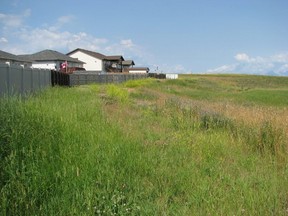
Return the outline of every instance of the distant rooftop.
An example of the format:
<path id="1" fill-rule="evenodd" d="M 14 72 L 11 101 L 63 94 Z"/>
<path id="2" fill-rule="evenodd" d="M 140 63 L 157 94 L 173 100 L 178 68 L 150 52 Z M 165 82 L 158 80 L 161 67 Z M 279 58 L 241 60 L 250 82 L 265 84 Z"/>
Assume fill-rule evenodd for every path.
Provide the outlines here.
<path id="1" fill-rule="evenodd" d="M 128 66 L 135 65 L 134 61 L 132 60 L 126 60 L 122 62 L 123 67 L 124 66 Z"/>
<path id="2" fill-rule="evenodd" d="M 32 61 L 65 61 L 78 63 L 82 63 L 84 62 L 77 60 L 79 59 L 71 58 L 71 57 L 56 51 L 52 50 L 44 50 L 33 54 L 25 55 L 19 55 L 19 57 Z"/>
<path id="3" fill-rule="evenodd" d="M 0 59 L 7 60 L 17 61 L 20 62 L 31 62 L 31 61 L 23 59 L 22 57 L 16 55 L 0 50 Z"/>
<path id="4" fill-rule="evenodd" d="M 118 61 L 120 60 L 124 61 L 124 60 L 123 56 L 119 55 L 111 56 L 107 56 L 97 52 L 87 50 L 79 48 L 78 48 L 66 54 L 68 55 L 72 54 L 78 51 L 80 51 L 86 54 L 99 59 L 102 60 L 112 60 L 110 61 L 114 60 Z"/>

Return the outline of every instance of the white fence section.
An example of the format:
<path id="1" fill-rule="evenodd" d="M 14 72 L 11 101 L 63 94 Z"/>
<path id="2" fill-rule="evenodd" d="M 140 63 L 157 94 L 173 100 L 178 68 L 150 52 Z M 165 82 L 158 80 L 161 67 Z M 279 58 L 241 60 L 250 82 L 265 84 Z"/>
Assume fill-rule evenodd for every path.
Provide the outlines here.
<path id="1" fill-rule="evenodd" d="M 0 96 L 7 95 L 22 95 L 42 89 L 46 87 L 51 86 L 51 70 L 25 68 L 16 65 L 0 64 Z"/>
<path id="2" fill-rule="evenodd" d="M 178 79 L 178 74 L 166 74 L 166 79 Z"/>

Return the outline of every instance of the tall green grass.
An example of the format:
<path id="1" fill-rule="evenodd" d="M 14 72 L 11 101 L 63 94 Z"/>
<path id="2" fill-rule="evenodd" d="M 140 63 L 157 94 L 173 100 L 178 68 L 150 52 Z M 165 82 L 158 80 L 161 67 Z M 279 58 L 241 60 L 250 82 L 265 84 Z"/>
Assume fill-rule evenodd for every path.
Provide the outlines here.
<path id="1" fill-rule="evenodd" d="M 47 214 L 51 215 L 92 214 L 102 211 L 119 214 L 129 211 L 138 211 L 134 205 L 133 196 L 127 196 L 129 189 L 121 187 L 130 181 L 122 179 L 124 174 L 120 169 L 122 157 L 129 161 L 130 148 L 137 149 L 137 145 L 132 145 L 129 141 L 125 141 L 114 125 L 109 125 L 103 116 L 97 97 L 93 94 L 75 89 L 59 89 L 55 88 L 48 91 L 37 97 L 23 101 L 15 99 L 1 100 L 1 107 L 1 210 L 4 215 L 20 215 Z"/>
<path id="2" fill-rule="evenodd" d="M 283 215 L 287 215 L 288 172 L 287 163 L 277 164 L 277 154 L 267 148 L 263 153 L 261 149 L 249 147 L 250 143 L 246 142 L 246 133 L 250 133 L 252 145 L 262 142 L 266 146 L 273 146 L 274 139 L 281 143 L 286 137 L 267 123 L 260 131 L 253 131 L 243 125 L 239 125 L 228 117 L 197 106 L 184 104 L 178 99 L 162 101 L 161 95 L 154 96 L 147 88 L 159 89 L 159 85 L 166 85 L 155 81 L 148 81 L 152 83 L 138 84 L 136 90 L 130 93 L 125 85 L 93 86 L 85 86 L 73 88 L 53 88 L 25 100 L 14 98 L 0 99 L 0 154 L 1 158 L 0 169 L 0 207 L 2 215 Z M 143 99 L 148 103 L 138 103 Z"/>

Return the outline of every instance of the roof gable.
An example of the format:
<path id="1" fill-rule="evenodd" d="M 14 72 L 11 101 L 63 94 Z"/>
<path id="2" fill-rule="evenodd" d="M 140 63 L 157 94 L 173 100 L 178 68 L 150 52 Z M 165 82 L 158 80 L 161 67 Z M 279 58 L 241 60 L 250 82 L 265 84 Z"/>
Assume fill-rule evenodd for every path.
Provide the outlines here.
<path id="1" fill-rule="evenodd" d="M 124 61 L 124 60 L 123 56 L 119 55 L 115 55 L 117 56 L 107 56 L 106 55 L 105 60 L 116 61 Z"/>
<path id="2" fill-rule="evenodd" d="M 124 66 L 128 66 L 135 65 L 134 61 L 132 60 L 126 60 L 122 62 L 123 67 Z"/>
<path id="3" fill-rule="evenodd" d="M 68 56 L 77 52 L 81 52 L 86 54 L 92 57 L 102 60 L 119 61 L 124 61 L 123 55 L 122 57 L 121 55 L 107 56 L 97 52 L 87 50 L 79 48 L 76 49 L 66 54 L 68 55 Z"/>
<path id="4" fill-rule="evenodd" d="M 101 60 L 105 59 L 106 57 L 106 56 L 100 53 L 87 50 L 79 48 L 76 49 L 66 54 L 68 55 L 68 56 L 77 52 L 81 52 L 86 54 L 92 57 L 97 58 Z"/>
<path id="5" fill-rule="evenodd" d="M 134 68 L 129 68 L 130 71 L 134 71 L 141 70 L 147 71 L 151 70 L 147 67 L 132 67 Z"/>

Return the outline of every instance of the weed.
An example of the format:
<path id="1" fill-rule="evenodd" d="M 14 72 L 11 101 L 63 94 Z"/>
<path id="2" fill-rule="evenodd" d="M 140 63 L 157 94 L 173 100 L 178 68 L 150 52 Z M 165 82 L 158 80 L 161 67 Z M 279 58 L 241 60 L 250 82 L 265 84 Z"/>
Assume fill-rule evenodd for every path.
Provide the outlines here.
<path id="1" fill-rule="evenodd" d="M 89 88 L 97 93 L 101 92 L 100 91 L 100 86 L 96 84 L 93 84 L 89 85 Z"/>
<path id="2" fill-rule="evenodd" d="M 204 112 L 200 114 L 200 119 L 201 123 L 200 124 L 201 128 L 206 129 L 204 130 L 215 129 L 227 129 L 232 126 L 232 120 L 218 113 L 212 112 Z"/>
<path id="3" fill-rule="evenodd" d="M 155 80 L 150 78 L 148 79 L 144 79 L 130 80 L 124 83 L 124 86 L 128 88 L 134 88 L 146 86 L 153 84 L 155 81 Z"/>
<path id="4" fill-rule="evenodd" d="M 0 209 L 2 215 L 169 215 L 287 215 L 288 176 L 287 169 L 287 110 L 278 105 L 269 107 L 251 105 L 247 107 L 234 102 L 238 93 L 224 94 L 231 86 L 242 76 L 201 76 L 209 81 L 194 79 L 190 82 L 183 81 L 175 84 L 171 81 L 154 81 L 131 90 L 137 94 L 130 98 L 126 85 L 105 85 L 97 87 L 86 86 L 71 88 L 52 88 L 24 100 L 13 98 L 0 100 Z M 195 91 L 196 85 L 200 98 L 208 91 L 213 96 L 217 95 L 216 100 L 196 100 L 187 93 Z M 148 101 L 145 105 L 138 103 L 141 98 Z M 213 92 L 214 87 L 221 92 L 221 96 Z M 114 106 L 105 106 L 108 99 Z M 233 97 L 224 102 L 218 99 Z M 177 91 L 177 97 L 170 93 Z M 199 88 L 199 84 L 204 84 L 203 89 Z M 272 79 L 274 89 L 276 81 Z M 167 88 L 173 89 L 167 94 Z M 222 83 L 215 85 L 216 80 Z M 257 82 L 257 77 L 251 77 Z M 248 88 L 254 88 L 250 83 Z M 244 81 L 241 85 L 246 88 Z"/>
<path id="5" fill-rule="evenodd" d="M 124 104 L 128 103 L 129 99 L 129 94 L 127 90 L 120 87 L 114 84 L 109 84 L 108 86 L 107 84 L 106 91 L 108 99 L 109 100 L 112 102 L 119 102 L 123 104 Z"/>

